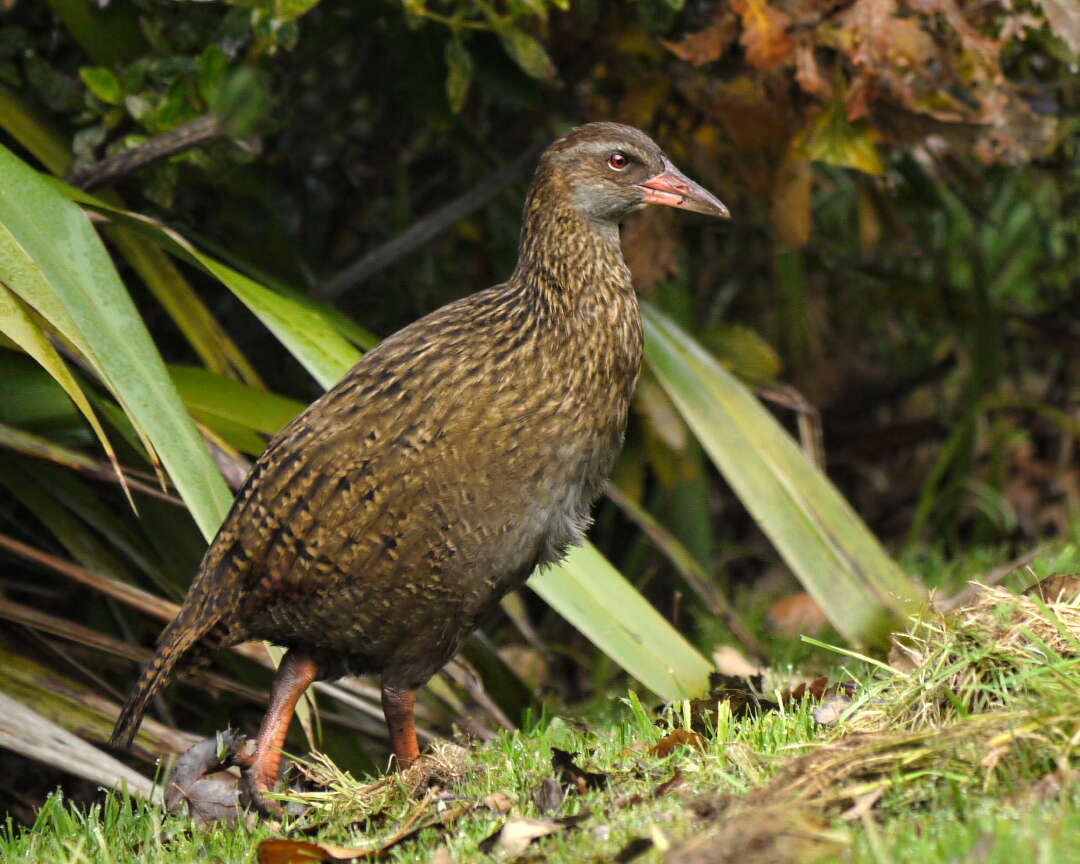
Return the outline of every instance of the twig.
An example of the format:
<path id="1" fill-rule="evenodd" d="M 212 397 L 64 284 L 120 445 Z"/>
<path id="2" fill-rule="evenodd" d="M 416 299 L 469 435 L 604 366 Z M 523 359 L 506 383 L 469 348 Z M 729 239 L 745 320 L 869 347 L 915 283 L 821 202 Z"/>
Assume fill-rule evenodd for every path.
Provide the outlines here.
<path id="1" fill-rule="evenodd" d="M 757 393 L 762 399 L 782 406 L 796 413 L 800 441 L 805 455 L 811 463 L 821 471 L 825 470 L 824 438 L 820 414 L 817 408 L 810 403 L 801 392 L 791 385 L 775 387 L 755 387 Z"/>
<path id="2" fill-rule="evenodd" d="M 171 621 L 180 609 L 179 605 L 138 588 L 97 573 L 28 545 L 9 536 L 0 534 L 0 548 L 26 561 L 51 570 L 98 591 L 159 620 Z M 377 696 L 370 695 L 375 690 L 354 678 L 344 678 L 336 684 L 322 681 L 315 683 L 314 688 L 360 711 L 380 719 L 383 715 Z M 272 670 L 274 665 L 263 644 L 258 642 L 245 642 L 230 647 L 231 651 Z M 429 729 L 418 725 L 417 733 L 421 738 L 432 740 L 439 737 Z M 148 655 L 131 658 L 144 663 Z"/>
<path id="3" fill-rule="evenodd" d="M 418 220 L 400 234 L 346 267 L 334 276 L 314 287 L 311 294 L 322 299 L 334 299 L 424 245 L 432 239 L 493 199 L 515 180 L 534 161 L 540 149 L 537 144 L 525 150 L 509 163 L 456 199 Z"/>
<path id="4" fill-rule="evenodd" d="M 120 479 L 111 465 L 73 450 L 58 446 L 4 423 L 0 423 L 0 445 L 16 452 L 64 466 L 90 477 L 107 482 L 119 483 Z M 129 489 L 183 507 L 185 503 L 177 497 L 138 479 L 135 475 L 148 476 L 125 466 L 119 466 L 126 479 Z"/>
<path id="5" fill-rule="evenodd" d="M 70 184 L 86 190 L 113 182 L 153 164 L 208 141 L 221 135 L 221 125 L 217 118 L 207 115 L 183 125 L 175 129 L 152 138 L 143 144 L 124 152 L 107 158 L 71 173 L 67 179 Z"/>
<path id="6" fill-rule="evenodd" d="M 494 701 L 484 687 L 481 677 L 474 667 L 463 657 L 459 656 L 450 662 L 445 668 L 448 675 L 466 690 L 472 699 L 499 725 L 509 731 L 515 731 L 517 727 Z"/>

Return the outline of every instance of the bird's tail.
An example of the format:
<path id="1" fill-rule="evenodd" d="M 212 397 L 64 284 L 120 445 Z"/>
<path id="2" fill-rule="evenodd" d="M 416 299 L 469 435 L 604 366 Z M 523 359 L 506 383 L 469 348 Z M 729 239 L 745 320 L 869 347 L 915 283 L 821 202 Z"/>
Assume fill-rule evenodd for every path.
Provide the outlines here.
<path id="1" fill-rule="evenodd" d="M 138 729 L 149 702 L 169 680 L 176 665 L 206 633 L 218 623 L 218 616 L 200 616 L 193 607 L 186 605 L 161 634 L 155 654 L 143 669 L 137 682 L 128 697 L 118 717 L 109 742 L 110 746 L 125 750 L 131 743 Z"/>

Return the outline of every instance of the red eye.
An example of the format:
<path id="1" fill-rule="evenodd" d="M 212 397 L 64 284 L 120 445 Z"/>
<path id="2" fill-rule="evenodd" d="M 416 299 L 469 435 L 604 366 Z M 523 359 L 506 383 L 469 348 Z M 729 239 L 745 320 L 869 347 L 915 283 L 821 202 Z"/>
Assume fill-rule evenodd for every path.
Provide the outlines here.
<path id="1" fill-rule="evenodd" d="M 625 169 L 630 164 L 630 159 L 624 154 L 620 152 L 614 152 L 609 156 L 608 163 L 611 168 L 621 171 Z"/>

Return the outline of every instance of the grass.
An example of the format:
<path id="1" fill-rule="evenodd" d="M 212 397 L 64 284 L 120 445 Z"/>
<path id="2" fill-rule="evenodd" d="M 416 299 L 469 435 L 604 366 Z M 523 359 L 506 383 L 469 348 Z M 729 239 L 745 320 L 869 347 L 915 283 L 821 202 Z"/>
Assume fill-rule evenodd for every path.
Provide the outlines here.
<path id="1" fill-rule="evenodd" d="M 8 824 L 0 833 L 0 860 L 7 862 L 251 862 L 260 841 L 277 837 L 374 849 L 409 826 L 431 824 L 387 850 L 388 861 L 427 863 L 445 846 L 454 862 L 488 860 L 487 847 L 496 860 L 688 862 L 708 861 L 983 862 L 1080 862 L 1080 784 L 1075 783 L 1080 745 L 1080 598 L 1049 603 L 989 588 L 956 613 L 915 622 L 893 658 L 900 672 L 836 655 L 835 677 L 858 682 L 853 702 L 835 726 L 821 726 L 813 718 L 814 701 L 781 700 L 777 707 L 740 716 L 735 702 L 723 702 L 704 721 L 703 736 L 663 757 L 650 749 L 691 720 L 689 703 L 674 704 L 658 714 L 630 695 L 604 703 L 585 720 L 544 715 L 525 730 L 472 749 L 443 746 L 425 770 L 385 779 L 352 777 L 319 758 L 305 764 L 318 788 L 295 796 L 309 804 L 303 815 L 230 827 L 197 828 L 188 820 L 111 793 L 94 808 L 72 808 L 57 794 L 48 800 L 31 829 Z M 533 799 L 545 778 L 553 777 L 552 748 L 573 752 L 579 768 L 604 776 L 598 787 L 579 790 L 569 776 L 560 777 L 567 796 L 553 812 L 542 813 Z M 523 852 L 501 851 L 492 835 L 518 817 L 562 821 Z M 764 697 L 778 693 L 767 681 Z"/>

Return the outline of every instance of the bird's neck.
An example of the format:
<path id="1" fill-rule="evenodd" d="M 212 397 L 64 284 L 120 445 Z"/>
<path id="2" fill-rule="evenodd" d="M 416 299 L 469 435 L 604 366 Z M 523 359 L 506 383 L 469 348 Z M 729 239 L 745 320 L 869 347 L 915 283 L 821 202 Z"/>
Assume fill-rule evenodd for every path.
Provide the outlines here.
<path id="1" fill-rule="evenodd" d="M 527 199 L 517 267 L 509 282 L 519 289 L 535 295 L 556 314 L 563 315 L 584 312 L 599 306 L 628 305 L 636 312 L 637 306 L 629 270 L 623 258 L 617 223 L 590 221 L 567 202 L 533 189 Z"/>

